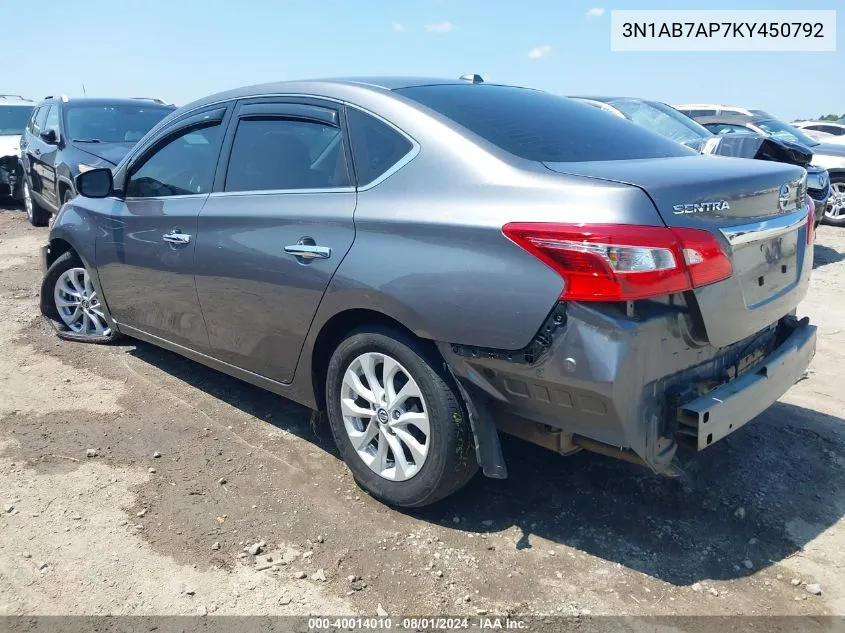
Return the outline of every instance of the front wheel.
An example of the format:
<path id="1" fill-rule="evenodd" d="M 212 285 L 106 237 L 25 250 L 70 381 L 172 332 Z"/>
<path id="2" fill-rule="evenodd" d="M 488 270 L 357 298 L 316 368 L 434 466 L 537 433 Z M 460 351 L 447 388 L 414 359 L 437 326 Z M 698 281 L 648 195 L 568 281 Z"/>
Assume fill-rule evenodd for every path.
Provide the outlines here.
<path id="1" fill-rule="evenodd" d="M 108 343 L 119 337 L 92 282 L 90 274 L 75 253 L 69 251 L 58 257 L 48 270 L 42 283 L 42 302 L 46 315 L 60 337 L 68 340 L 97 343 Z"/>
<path id="2" fill-rule="evenodd" d="M 845 176 L 838 175 L 831 178 L 830 208 L 825 210 L 823 222 L 830 225 L 837 226 L 845 226 Z"/>
<path id="3" fill-rule="evenodd" d="M 23 188 L 23 197 L 24 205 L 28 220 L 33 226 L 40 227 L 47 226 L 52 214 L 48 211 L 44 209 L 33 199 L 28 182 L 24 179 Z"/>
<path id="4" fill-rule="evenodd" d="M 357 330 L 340 343 L 329 363 L 326 385 L 326 403 L 331 430 L 341 455 L 359 485 L 370 494 L 390 505 L 405 507 L 419 507 L 431 504 L 455 492 L 469 481 L 477 469 L 473 440 L 464 406 L 455 386 L 432 351 L 421 342 L 399 332 L 388 329 Z"/>

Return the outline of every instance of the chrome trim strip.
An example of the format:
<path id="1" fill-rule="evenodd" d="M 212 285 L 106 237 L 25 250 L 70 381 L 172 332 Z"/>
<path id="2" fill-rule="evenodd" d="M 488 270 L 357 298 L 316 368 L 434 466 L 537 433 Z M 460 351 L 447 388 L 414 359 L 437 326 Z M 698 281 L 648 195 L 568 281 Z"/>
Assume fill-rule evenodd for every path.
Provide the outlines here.
<path id="1" fill-rule="evenodd" d="M 792 213 L 774 217 L 758 222 L 722 228 L 720 231 L 732 246 L 736 246 L 762 240 L 774 238 L 794 230 L 808 222 L 809 207 L 805 206 Z"/>
<path id="2" fill-rule="evenodd" d="M 198 110 L 241 100 L 257 98 L 308 98 L 327 101 L 350 108 L 354 108 L 371 116 L 381 121 L 406 138 L 412 145 L 412 149 L 399 161 L 378 178 L 365 186 L 357 188 L 357 191 L 366 191 L 373 188 L 397 172 L 415 158 L 419 153 L 421 148 L 418 142 L 406 132 L 380 115 L 364 107 L 338 98 L 312 94 L 292 93 L 275 93 L 273 94 L 258 94 L 227 98 L 214 102 L 200 105 L 186 112 L 167 124 L 175 123 L 184 119 Z M 128 165 L 141 155 L 141 151 L 137 151 L 120 163 Z M 267 193 L 287 193 L 288 190 L 271 192 Z M 322 190 L 316 190 L 312 192 L 322 192 Z M 331 191 L 339 191 L 335 189 Z"/>
<path id="3" fill-rule="evenodd" d="M 146 197 L 138 196 L 119 198 L 115 198 L 123 201 L 124 202 L 135 202 L 155 200 L 159 201 L 163 201 L 179 199 L 206 197 L 210 195 L 209 193 L 199 193 L 195 194 L 182 194 L 170 196 L 156 196 Z"/>
<path id="4" fill-rule="evenodd" d="M 306 194 L 351 193 L 355 193 L 355 188 L 350 186 L 345 187 L 328 188 L 298 189 L 264 190 L 230 191 L 213 192 L 208 195 L 212 198 L 250 196 L 272 195 L 283 194 Z"/>

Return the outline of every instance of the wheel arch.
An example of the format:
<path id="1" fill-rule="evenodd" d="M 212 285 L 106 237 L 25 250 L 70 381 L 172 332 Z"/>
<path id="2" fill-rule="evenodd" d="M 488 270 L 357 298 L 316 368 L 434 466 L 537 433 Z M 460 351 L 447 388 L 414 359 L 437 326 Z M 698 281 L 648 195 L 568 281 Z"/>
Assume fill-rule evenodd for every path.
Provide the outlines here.
<path id="1" fill-rule="evenodd" d="M 384 313 L 367 308 L 350 308 L 337 313 L 323 323 L 316 336 L 310 350 L 310 375 L 316 409 L 325 410 L 325 377 L 332 354 L 339 344 L 350 332 L 363 327 L 384 327 L 393 329 L 423 342 L 438 359 L 442 358 L 434 343 L 428 339 L 421 337 L 399 320 Z"/>
<path id="2" fill-rule="evenodd" d="M 61 176 L 58 181 L 59 207 L 61 207 L 65 192 L 69 190 L 74 194 L 75 190 L 73 184 L 67 179 Z"/>

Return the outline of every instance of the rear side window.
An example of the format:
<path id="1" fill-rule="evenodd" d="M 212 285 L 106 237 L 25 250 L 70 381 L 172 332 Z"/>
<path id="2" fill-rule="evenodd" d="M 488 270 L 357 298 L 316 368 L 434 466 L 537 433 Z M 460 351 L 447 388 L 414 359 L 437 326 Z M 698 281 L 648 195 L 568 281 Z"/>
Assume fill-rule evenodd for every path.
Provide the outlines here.
<path id="1" fill-rule="evenodd" d="M 396 92 L 434 110 L 504 150 L 523 159 L 547 162 L 584 162 L 669 157 L 691 155 L 696 153 L 620 117 L 609 117 L 602 111 L 580 102 L 539 91 L 505 86 L 460 84 L 407 87 Z"/>
<path id="2" fill-rule="evenodd" d="M 315 121 L 283 118 L 266 118 L 262 119 L 241 119 L 236 130 L 226 176 L 225 191 L 254 191 L 338 188 L 350 185 L 343 148 L 341 129 Z"/>
<path id="3" fill-rule="evenodd" d="M 358 185 L 365 186 L 373 182 L 384 174 L 410 152 L 414 146 L 408 139 L 385 123 L 355 108 L 347 108 L 347 114 L 353 159 Z"/>

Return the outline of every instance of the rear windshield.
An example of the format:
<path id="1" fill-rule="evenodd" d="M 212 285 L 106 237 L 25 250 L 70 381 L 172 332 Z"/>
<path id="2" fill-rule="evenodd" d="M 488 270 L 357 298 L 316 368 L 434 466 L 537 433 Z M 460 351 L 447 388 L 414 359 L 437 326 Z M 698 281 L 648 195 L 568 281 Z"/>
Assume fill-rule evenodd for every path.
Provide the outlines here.
<path id="1" fill-rule="evenodd" d="M 22 134 L 33 109 L 31 106 L 4 106 L 0 105 L 0 136 L 5 135 L 18 135 Z"/>
<path id="2" fill-rule="evenodd" d="M 511 154 L 533 161 L 560 162 L 606 161 L 695 155 L 693 151 L 621 118 L 577 101 L 530 89 L 479 84 L 448 84 L 397 89 L 398 93 L 436 111 Z"/>
<path id="3" fill-rule="evenodd" d="M 93 143 L 135 143 L 162 119 L 170 113 L 174 108 L 154 106 L 144 104 L 134 105 L 74 105 L 66 106 L 66 123 L 68 135 L 73 141 Z"/>

